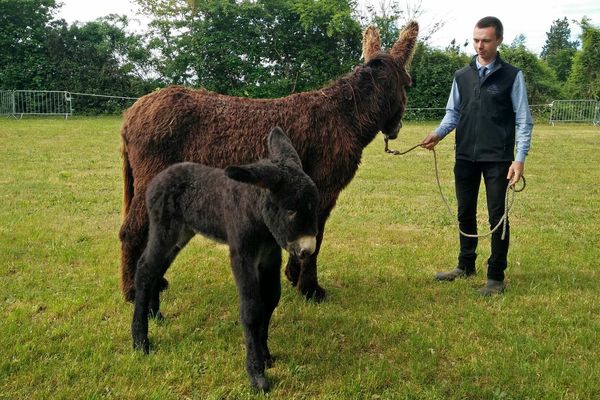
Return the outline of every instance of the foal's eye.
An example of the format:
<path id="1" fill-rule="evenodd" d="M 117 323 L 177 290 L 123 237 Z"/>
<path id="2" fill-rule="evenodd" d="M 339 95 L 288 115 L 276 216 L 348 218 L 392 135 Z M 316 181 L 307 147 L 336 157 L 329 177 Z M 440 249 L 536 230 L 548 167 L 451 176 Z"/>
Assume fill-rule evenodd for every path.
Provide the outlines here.
<path id="1" fill-rule="evenodd" d="M 293 219 L 294 219 L 297 213 L 296 211 L 292 210 L 287 210 L 287 215 L 288 219 L 292 220 Z"/>

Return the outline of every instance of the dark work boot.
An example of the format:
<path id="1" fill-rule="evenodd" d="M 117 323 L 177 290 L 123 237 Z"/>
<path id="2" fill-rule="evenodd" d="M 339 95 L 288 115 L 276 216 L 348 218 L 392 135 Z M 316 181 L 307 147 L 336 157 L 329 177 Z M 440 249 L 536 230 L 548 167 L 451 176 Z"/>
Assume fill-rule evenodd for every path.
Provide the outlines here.
<path id="1" fill-rule="evenodd" d="M 451 271 L 439 272 L 435 274 L 435 280 L 442 281 L 452 281 L 457 278 L 465 278 L 476 274 L 474 270 L 470 271 L 457 267 Z"/>
<path id="2" fill-rule="evenodd" d="M 491 279 L 488 279 L 486 285 L 481 289 L 479 291 L 482 296 L 491 296 L 501 294 L 503 293 L 506 287 L 506 284 L 502 281 L 495 280 Z"/>

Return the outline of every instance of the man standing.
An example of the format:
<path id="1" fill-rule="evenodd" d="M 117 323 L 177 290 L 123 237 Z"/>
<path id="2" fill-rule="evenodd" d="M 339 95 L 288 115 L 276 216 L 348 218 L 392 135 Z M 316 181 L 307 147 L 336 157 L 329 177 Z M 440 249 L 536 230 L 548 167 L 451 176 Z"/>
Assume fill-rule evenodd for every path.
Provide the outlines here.
<path id="1" fill-rule="evenodd" d="M 456 128 L 456 157 L 454 170 L 458 207 L 459 230 L 471 234 L 477 234 L 477 223 L 476 216 L 478 194 L 482 175 L 485 185 L 490 227 L 495 227 L 505 212 L 505 194 L 508 186 L 517 182 L 523 174 L 525 159 L 529 149 L 533 124 L 529 108 L 523 74 L 520 70 L 501 59 L 497 49 L 503 39 L 503 27 L 501 21 L 494 17 L 485 17 L 478 21 L 474 29 L 473 40 L 476 53 L 469 65 L 456 72 L 446 108 L 446 114 L 439 126 L 422 140 L 421 146 L 431 150 L 450 132 Z M 487 285 L 479 291 L 485 296 L 503 293 L 506 286 L 504 282 L 509 244 L 509 228 L 508 223 L 504 241 L 500 229 L 493 234 L 491 240 L 491 254 L 488 260 Z M 435 278 L 441 281 L 449 281 L 474 275 L 478 239 L 459 235 L 460 249 L 457 267 L 450 271 L 436 273 Z M 516 143 L 516 158 L 514 154 Z"/>

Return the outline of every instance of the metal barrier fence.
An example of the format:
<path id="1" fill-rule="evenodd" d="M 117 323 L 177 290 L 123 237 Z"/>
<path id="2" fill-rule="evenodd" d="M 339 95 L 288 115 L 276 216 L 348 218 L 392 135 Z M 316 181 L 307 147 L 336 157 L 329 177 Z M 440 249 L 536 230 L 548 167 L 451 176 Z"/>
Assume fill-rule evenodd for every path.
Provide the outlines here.
<path id="1" fill-rule="evenodd" d="M 554 100 L 551 105 L 551 112 L 549 120 L 549 123 L 553 125 L 558 122 L 590 122 L 595 125 L 600 124 L 600 102 L 593 100 Z"/>
<path id="2" fill-rule="evenodd" d="M 16 118 L 21 118 L 25 115 L 63 115 L 67 118 L 74 114 L 74 106 L 76 102 L 77 114 L 119 114 L 125 108 L 131 105 L 138 98 L 119 96 L 101 95 L 63 91 L 12 90 L 0 90 L 0 115 L 7 115 Z"/>
<path id="3" fill-rule="evenodd" d="M 63 91 L 11 90 L 0 90 L 0 115 L 6 115 L 21 118 L 25 115 L 62 115 L 66 118 L 74 114 L 73 99 L 77 98 L 77 114 L 117 114 L 132 104 L 138 98 L 130 97 L 92 94 Z M 556 100 L 549 104 L 530 105 L 531 112 L 535 121 L 547 121 L 553 125 L 559 122 L 590 122 L 596 125 L 600 125 L 600 102 L 593 100 Z M 445 114 L 445 108 L 421 107 L 410 107 L 405 110 L 404 119 L 408 121 L 441 121 Z"/>
<path id="4" fill-rule="evenodd" d="M 0 115 L 10 115 L 14 114 L 14 95 L 12 91 L 0 91 Z"/>
<path id="5" fill-rule="evenodd" d="M 21 118 L 25 115 L 64 115 L 66 119 L 72 113 L 71 94 L 66 91 L 45 91 L 23 90 L 15 90 L 13 91 L 0 91 L 0 115 L 8 115 Z"/>
<path id="6" fill-rule="evenodd" d="M 445 114 L 445 108 L 421 107 L 407 107 L 403 119 L 406 121 L 441 121 Z M 552 104 L 536 104 L 534 105 L 530 105 L 530 110 L 534 121 L 548 121 L 551 113 Z"/>

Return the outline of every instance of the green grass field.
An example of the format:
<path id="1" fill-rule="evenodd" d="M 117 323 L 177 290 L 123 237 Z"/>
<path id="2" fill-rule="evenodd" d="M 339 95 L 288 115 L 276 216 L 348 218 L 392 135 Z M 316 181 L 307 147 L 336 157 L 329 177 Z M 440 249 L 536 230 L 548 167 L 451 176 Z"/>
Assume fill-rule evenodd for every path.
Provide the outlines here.
<path id="1" fill-rule="evenodd" d="M 517 196 L 511 218 L 512 241 L 507 274 L 508 290 L 502 297 L 480 298 L 475 290 L 485 283 L 485 261 L 489 253 L 489 240 L 481 239 L 476 278 L 444 284 L 432 281 L 435 271 L 454 267 L 457 250 L 456 230 L 436 191 L 431 154 L 421 149 L 397 158 L 383 153 L 383 139 L 379 137 L 367 148 L 356 177 L 343 193 L 327 225 L 318 274 L 330 297 L 320 306 L 304 300 L 284 281 L 282 297 L 272 320 L 270 346 L 277 364 L 267 373 L 275 387 L 267 396 L 250 392 L 244 367 L 245 352 L 238 317 L 238 299 L 229 267 L 226 247 L 196 237 L 166 274 L 172 285 L 163 298 L 164 322 L 149 324 L 155 351 L 148 357 L 132 351 L 130 333 L 132 306 L 124 302 L 119 291 L 119 229 L 121 218 L 120 118 L 0 119 L 0 399 L 140 398 L 161 399 L 273 398 L 280 399 L 600 399 L 600 223 L 599 127 L 566 125 L 553 127 L 540 123 L 535 127 L 532 149 L 526 165 L 527 189 Z M 453 137 L 438 146 L 443 186 L 453 202 Z M 434 125 L 408 122 L 392 148 L 405 149 L 418 142 Z M 486 218 L 482 194 L 480 228 L 484 229 Z"/>

